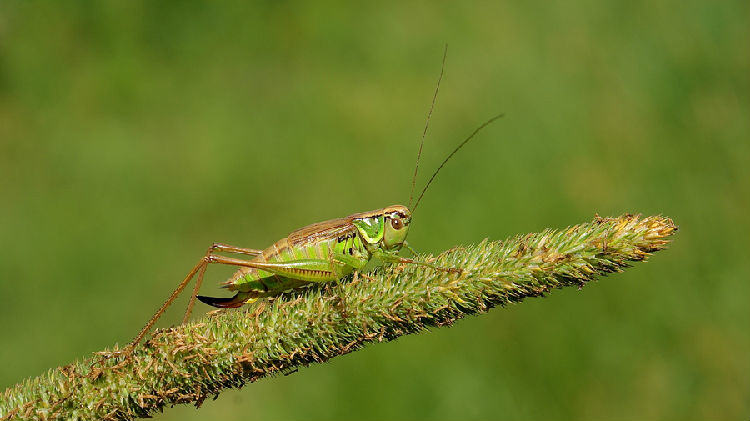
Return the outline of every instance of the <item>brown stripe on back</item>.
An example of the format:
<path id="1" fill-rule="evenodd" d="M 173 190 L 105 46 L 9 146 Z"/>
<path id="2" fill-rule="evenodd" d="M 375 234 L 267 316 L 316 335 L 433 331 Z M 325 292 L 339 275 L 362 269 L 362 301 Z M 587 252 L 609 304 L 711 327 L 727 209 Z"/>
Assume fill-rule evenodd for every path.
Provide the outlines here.
<path id="1" fill-rule="evenodd" d="M 291 233 L 288 237 L 288 242 L 293 247 L 297 247 L 327 239 L 336 238 L 347 234 L 356 231 L 356 227 L 351 223 L 351 218 L 347 217 L 321 222 L 304 227 Z"/>
<path id="2" fill-rule="evenodd" d="M 352 224 L 353 219 L 376 217 L 386 213 L 397 212 L 400 214 L 409 212 L 406 207 L 399 205 L 395 205 L 380 209 L 353 214 L 343 218 L 338 218 L 309 225 L 292 232 L 288 237 L 289 243 L 293 247 L 311 243 L 323 239 L 335 238 L 356 231 L 356 227 Z"/>
<path id="3" fill-rule="evenodd" d="M 312 224 L 294 231 L 288 236 L 289 244 L 293 247 L 311 243 L 323 239 L 335 238 L 357 230 L 351 222 L 356 219 L 375 217 L 385 214 L 396 212 L 402 216 L 407 216 L 409 212 L 408 208 L 401 205 L 394 205 L 385 208 L 353 214 L 343 218 L 339 218 Z"/>

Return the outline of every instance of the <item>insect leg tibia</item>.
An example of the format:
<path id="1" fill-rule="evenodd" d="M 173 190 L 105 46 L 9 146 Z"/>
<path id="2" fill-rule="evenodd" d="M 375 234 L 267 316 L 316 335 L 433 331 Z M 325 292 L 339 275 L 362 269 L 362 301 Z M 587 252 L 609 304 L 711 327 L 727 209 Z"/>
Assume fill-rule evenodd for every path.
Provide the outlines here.
<path id="1" fill-rule="evenodd" d="M 214 252 L 222 252 L 242 254 L 253 256 L 258 256 L 262 255 L 263 251 L 262 250 L 243 248 L 229 245 L 221 243 L 213 243 L 210 250 Z"/>

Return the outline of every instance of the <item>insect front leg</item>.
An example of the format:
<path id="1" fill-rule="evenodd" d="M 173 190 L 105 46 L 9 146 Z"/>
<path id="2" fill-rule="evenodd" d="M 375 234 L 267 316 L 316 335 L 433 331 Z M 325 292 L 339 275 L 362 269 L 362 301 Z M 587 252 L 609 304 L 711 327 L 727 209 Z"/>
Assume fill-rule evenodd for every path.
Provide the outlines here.
<path id="1" fill-rule="evenodd" d="M 417 256 L 417 252 L 412 248 L 410 246 L 405 240 L 402 245 L 402 247 L 407 249 L 413 256 Z"/>

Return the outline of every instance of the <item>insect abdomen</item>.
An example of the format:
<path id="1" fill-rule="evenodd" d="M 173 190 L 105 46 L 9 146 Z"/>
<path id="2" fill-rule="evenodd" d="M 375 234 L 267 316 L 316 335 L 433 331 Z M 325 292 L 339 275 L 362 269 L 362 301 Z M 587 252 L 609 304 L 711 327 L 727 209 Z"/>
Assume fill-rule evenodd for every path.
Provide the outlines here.
<path id="1" fill-rule="evenodd" d="M 356 232 L 356 227 L 351 230 L 347 230 L 334 237 L 318 237 L 306 242 L 297 241 L 295 246 L 289 237 L 281 239 L 263 251 L 262 255 L 251 260 L 266 263 L 281 263 L 304 260 L 312 260 L 326 262 L 314 270 L 306 270 L 288 269 L 289 274 L 308 276 L 309 281 L 291 278 L 269 272 L 265 270 L 244 267 L 239 269 L 224 285 L 227 289 L 250 292 L 254 292 L 258 297 L 273 296 L 291 288 L 295 288 L 309 282 L 334 280 L 351 272 L 351 268 L 343 266 L 332 258 L 337 254 L 347 254 L 352 255 L 366 252 Z"/>

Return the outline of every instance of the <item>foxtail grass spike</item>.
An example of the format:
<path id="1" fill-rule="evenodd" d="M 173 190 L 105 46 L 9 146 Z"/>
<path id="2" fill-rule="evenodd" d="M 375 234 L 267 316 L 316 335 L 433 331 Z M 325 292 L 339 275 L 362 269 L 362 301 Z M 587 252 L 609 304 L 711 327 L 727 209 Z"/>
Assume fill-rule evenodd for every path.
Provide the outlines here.
<path id="1" fill-rule="evenodd" d="M 190 403 L 200 406 L 204 399 L 218 395 L 225 388 L 242 386 L 273 374 L 293 372 L 297 368 L 355 351 L 371 343 L 387 341 L 432 327 L 448 325 L 465 316 L 482 313 L 496 306 L 519 302 L 528 297 L 542 296 L 554 289 L 568 286 L 581 287 L 600 276 L 619 271 L 666 247 L 676 227 L 670 219 L 659 216 L 645 217 L 626 215 L 615 218 L 601 218 L 561 230 L 547 230 L 502 241 L 483 241 L 478 244 L 453 248 L 435 257 L 417 256 L 436 266 L 462 268 L 462 273 L 439 271 L 415 265 L 390 265 L 367 275 L 282 296 L 272 301 L 261 301 L 245 309 L 214 312 L 197 321 L 158 331 L 127 360 L 120 357 L 103 360 L 96 356 L 61 367 L 7 389 L 0 397 L 0 419 L 45 420 L 128 420 L 149 415 L 176 403 Z"/>

